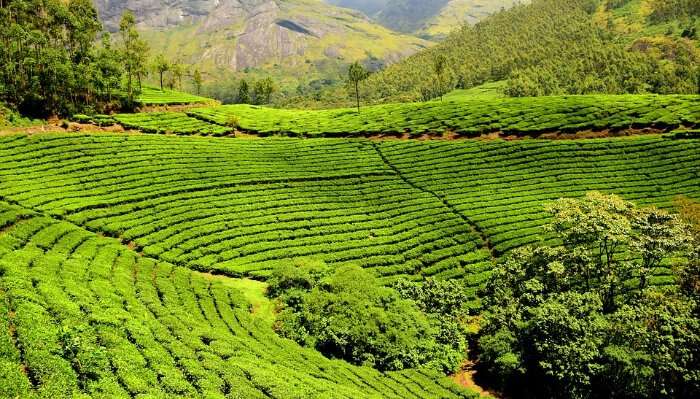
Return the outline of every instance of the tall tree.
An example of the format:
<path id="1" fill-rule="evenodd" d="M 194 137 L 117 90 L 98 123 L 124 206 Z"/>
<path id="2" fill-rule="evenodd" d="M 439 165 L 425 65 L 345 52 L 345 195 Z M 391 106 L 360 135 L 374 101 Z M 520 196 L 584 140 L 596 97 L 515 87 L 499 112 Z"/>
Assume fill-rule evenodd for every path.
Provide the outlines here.
<path id="1" fill-rule="evenodd" d="M 447 65 L 447 58 L 444 54 L 440 53 L 435 56 L 433 63 L 433 71 L 435 76 L 435 80 L 436 86 L 435 88 L 437 95 L 438 93 L 442 102 L 445 90 L 445 77 Z"/>
<path id="2" fill-rule="evenodd" d="M 202 83 L 202 76 L 199 70 L 195 69 L 192 75 L 192 79 L 194 87 L 195 87 L 196 93 L 198 95 L 200 94 Z"/>
<path id="3" fill-rule="evenodd" d="M 177 82 L 178 90 L 182 90 L 182 78 L 184 74 L 184 70 L 183 65 L 177 62 L 172 64 L 171 69 L 173 81 L 173 83 Z"/>
<path id="4" fill-rule="evenodd" d="M 128 101 L 130 105 L 134 103 L 134 91 L 133 80 L 137 72 L 142 68 L 140 63 L 142 57 L 139 51 L 143 51 L 143 47 L 140 42 L 140 37 L 135 27 L 136 23 L 134 14 L 128 10 L 124 12 L 121 18 L 119 27 L 121 36 L 123 60 L 124 61 L 126 76 L 126 89 Z"/>
<path id="5" fill-rule="evenodd" d="M 238 97 L 238 102 L 244 104 L 249 104 L 251 101 L 249 86 L 248 82 L 244 79 L 241 79 L 239 84 Z"/>
<path id="6" fill-rule="evenodd" d="M 272 94 L 275 90 L 274 83 L 270 77 L 265 78 L 255 82 L 253 90 L 253 94 L 254 100 L 256 104 L 268 104 L 271 102 L 271 98 Z"/>
<path id="7" fill-rule="evenodd" d="M 355 62 L 351 64 L 348 70 L 348 82 L 355 87 L 354 88 L 357 110 L 359 114 L 360 111 L 360 101 L 359 84 L 369 76 L 367 70 L 359 62 Z"/>
<path id="8" fill-rule="evenodd" d="M 159 75 L 160 86 L 161 92 L 163 89 L 163 77 L 166 72 L 170 70 L 170 64 L 165 57 L 161 54 L 159 54 L 156 59 L 155 62 L 155 68 Z"/>

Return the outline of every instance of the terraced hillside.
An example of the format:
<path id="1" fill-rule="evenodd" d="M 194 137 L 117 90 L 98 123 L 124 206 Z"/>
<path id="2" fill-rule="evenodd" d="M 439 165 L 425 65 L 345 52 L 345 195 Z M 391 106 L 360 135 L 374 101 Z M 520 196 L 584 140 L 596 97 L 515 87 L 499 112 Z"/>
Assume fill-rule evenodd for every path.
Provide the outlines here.
<path id="1" fill-rule="evenodd" d="M 540 228 L 547 220 L 542 208 L 546 201 L 565 196 L 579 196 L 590 189 L 621 194 L 629 199 L 665 206 L 679 193 L 700 199 L 700 140 L 675 140 L 654 136 L 618 139 L 563 141 L 475 141 L 427 142 L 324 139 L 301 141 L 289 139 L 240 140 L 187 137 L 96 135 L 16 136 L 3 139 L 0 155 L 0 194 L 5 199 L 107 235 L 114 236 L 148 256 L 182 266 L 236 276 L 265 277 L 274 265 L 299 257 L 319 258 L 330 264 L 355 263 L 375 270 L 388 281 L 402 275 L 416 280 L 428 276 L 466 279 L 475 291 L 488 276 L 492 259 L 518 246 L 539 241 Z"/>
<path id="2" fill-rule="evenodd" d="M 216 101 L 209 98 L 203 97 L 180 91 L 174 90 L 154 88 L 155 87 L 144 86 L 141 90 L 140 94 L 137 98 L 137 102 L 144 105 L 172 105 L 195 104 L 208 104 L 217 103 Z"/>
<path id="3" fill-rule="evenodd" d="M 277 109 L 246 105 L 231 105 L 191 109 L 187 114 L 193 119 L 198 119 L 225 127 L 234 125 L 240 130 L 261 135 L 281 135 L 311 137 L 351 137 L 380 135 L 411 136 L 451 134 L 466 137 L 497 132 L 509 135 L 535 135 L 554 132 L 575 133 L 585 130 L 600 131 L 622 131 L 645 128 L 662 130 L 682 126 L 691 127 L 700 124 L 700 95 L 681 96 L 632 95 L 618 96 L 601 95 L 587 96 L 560 96 L 529 98 L 470 97 L 459 94 L 445 101 L 380 105 L 362 108 L 359 114 L 356 109 L 304 110 Z M 155 125 L 133 123 L 128 126 L 151 131 L 159 122 L 154 120 Z M 189 129 L 172 132 L 187 134 Z M 117 116 L 117 120 L 131 116 Z M 209 130 L 203 129 L 202 134 L 208 134 Z"/>
<path id="4" fill-rule="evenodd" d="M 142 256 L 113 239 L 98 236 L 74 225 L 0 201 L 0 330 L 0 397 L 39 398 L 94 397 L 124 398 L 147 397 L 268 398 L 361 398 L 384 397 L 407 398 L 444 397 L 471 397 L 446 378 L 415 370 L 382 374 L 371 368 L 351 366 L 345 362 L 328 360 L 316 352 L 280 338 L 272 330 L 272 320 L 256 313 L 243 293 L 228 281 Z"/>

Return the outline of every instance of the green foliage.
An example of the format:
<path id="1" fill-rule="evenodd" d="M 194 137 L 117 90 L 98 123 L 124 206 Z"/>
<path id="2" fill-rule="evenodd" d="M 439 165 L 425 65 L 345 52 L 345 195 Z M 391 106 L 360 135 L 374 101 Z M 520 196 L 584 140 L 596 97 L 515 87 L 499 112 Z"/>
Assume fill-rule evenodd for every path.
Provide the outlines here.
<path id="1" fill-rule="evenodd" d="M 349 66 L 348 71 L 348 84 L 353 87 L 357 106 L 357 110 L 359 114 L 360 108 L 360 98 L 359 83 L 367 79 L 369 75 L 367 70 L 365 69 L 363 65 L 358 62 L 355 62 Z"/>
<path id="2" fill-rule="evenodd" d="M 274 270 L 270 282 L 270 294 L 277 296 L 283 305 L 279 315 L 276 329 L 282 336 L 295 340 L 304 346 L 313 347 L 328 357 L 343 359 L 355 364 L 375 367 L 380 370 L 399 370 L 429 364 L 437 364 L 453 371 L 465 355 L 464 344 L 456 349 L 451 342 L 436 342 L 436 333 L 427 319 L 412 301 L 401 298 L 396 291 L 382 286 L 373 274 L 357 266 L 341 266 L 334 270 L 312 262 L 280 267 Z"/>
<path id="3" fill-rule="evenodd" d="M 131 129 L 136 129 L 148 133 L 162 133 L 181 134 L 186 135 L 195 134 L 219 136 L 227 134 L 231 132 L 231 128 L 210 123 L 205 121 L 190 117 L 184 113 L 171 112 L 167 113 L 157 112 L 152 113 L 120 114 L 112 115 L 112 119 L 126 128 Z"/>
<path id="4" fill-rule="evenodd" d="M 192 75 L 192 79 L 196 92 L 197 95 L 200 95 L 200 93 L 202 85 L 202 76 L 199 70 L 200 69 L 195 69 L 195 70 Z"/>
<path id="5" fill-rule="evenodd" d="M 252 101 L 251 100 L 249 89 L 249 85 L 248 82 L 244 79 L 242 79 L 239 84 L 238 95 L 238 101 L 239 103 L 248 104 Z"/>
<path id="6" fill-rule="evenodd" d="M 423 370 L 381 373 L 374 369 L 326 359 L 315 351 L 278 337 L 266 315 L 258 315 L 255 307 L 239 289 L 250 288 L 253 283 L 204 274 L 140 255 L 114 239 L 102 237 L 67 222 L 36 214 L 20 207 L 0 202 L 0 309 L 0 396 L 5 397 L 37 398 L 92 397 L 125 398 L 141 397 L 176 398 L 210 397 L 263 398 L 351 397 L 356 398 L 466 398 L 475 396 L 435 373 Z"/>
<path id="7" fill-rule="evenodd" d="M 162 90 L 144 85 L 140 93 L 136 100 L 139 104 L 148 105 L 177 105 L 198 104 L 207 105 L 216 104 L 216 101 L 211 99 L 179 91 L 170 90 L 166 89 Z"/>
<path id="8" fill-rule="evenodd" d="M 94 103 L 96 97 L 103 101 L 105 92 L 101 91 L 100 82 L 111 77 L 102 75 L 120 72 L 101 68 L 100 52 L 95 49 L 94 40 L 101 27 L 92 3 L 86 0 L 62 1 L 17 0 L 3 3 L 0 7 L 0 25 L 4 26 L 0 31 L 0 59 L 3 66 L 0 70 L 0 100 L 4 100 L 11 106 L 41 116 L 54 113 L 65 114 Z"/>
<path id="9" fill-rule="evenodd" d="M 268 104 L 272 101 L 271 96 L 275 92 L 275 88 L 274 83 L 270 77 L 256 81 L 253 86 L 253 93 L 252 97 L 255 104 Z"/>
<path id="10" fill-rule="evenodd" d="M 139 95 L 141 88 L 141 77 L 146 71 L 148 46 L 140 37 L 136 27 L 135 17 L 132 12 L 127 10 L 122 16 L 120 21 L 119 28 L 122 48 L 121 49 L 121 54 L 126 74 L 126 84 L 127 106 L 131 109 L 135 104 L 135 97 Z M 134 78 L 138 79 L 138 88 L 134 88 Z"/>
<path id="11" fill-rule="evenodd" d="M 676 19 L 692 17 L 700 17 L 700 3 L 696 0 L 652 0 L 650 4 L 652 11 L 649 17 L 653 22 L 666 21 L 672 19 Z"/>
<path id="12" fill-rule="evenodd" d="M 7 127 L 19 127 L 30 126 L 36 124 L 40 124 L 40 121 L 30 119 L 22 116 L 18 113 L 10 109 L 1 103 L 0 104 L 0 128 Z"/>
<path id="13" fill-rule="evenodd" d="M 493 15 L 472 26 L 466 26 L 450 35 L 445 41 L 391 66 L 371 77 L 366 83 L 376 100 L 414 100 L 425 97 L 425 88 L 434 87 L 431 75 L 427 74 L 437 56 L 446 57 L 458 88 L 466 89 L 491 81 L 508 81 L 506 93 L 512 96 L 527 96 L 606 93 L 611 94 L 634 93 L 697 93 L 698 75 L 692 71 L 698 63 L 698 54 L 683 40 L 672 41 L 674 49 L 658 54 L 650 50 L 654 45 L 625 43 L 624 34 L 595 24 L 593 15 L 600 2 L 596 0 L 535 0 L 530 4 L 520 5 Z"/>
<path id="14" fill-rule="evenodd" d="M 163 89 L 163 80 L 164 74 L 170 70 L 171 65 L 167 59 L 160 53 L 154 61 L 154 68 L 159 74 L 159 80 L 161 92 Z"/>
<path id="15" fill-rule="evenodd" d="M 517 250 L 495 269 L 484 294 L 486 310 L 479 338 L 480 359 L 492 375 L 507 389 L 525 390 L 525 396 L 542 397 L 693 397 L 700 391 L 700 381 L 695 373 L 700 339 L 700 323 L 695 316 L 698 304 L 672 287 L 666 290 L 648 289 L 645 278 L 651 265 L 670 261 L 680 254 L 688 257 L 691 241 L 685 226 L 674 216 L 653 208 L 638 208 L 618 197 L 592 192 L 582 200 L 562 199 L 548 207 L 554 218 L 550 226 L 562 242 L 561 246 L 528 247 Z"/>
<path id="16" fill-rule="evenodd" d="M 351 137 L 369 135 L 404 135 L 419 136 L 427 133 L 440 136 L 446 132 L 468 137 L 497 132 L 516 135 L 534 135 L 551 132 L 575 133 L 586 130 L 624 130 L 632 128 L 654 127 L 660 129 L 667 129 L 679 126 L 696 126 L 700 120 L 700 96 L 671 96 L 637 95 L 615 96 L 600 95 L 596 96 L 564 96 L 508 99 L 458 96 L 442 102 L 388 104 L 366 107 L 360 115 L 349 108 L 324 110 L 295 110 L 235 105 L 210 108 L 200 108 L 189 111 L 189 115 L 223 125 L 230 116 L 237 116 L 242 129 L 262 135 L 278 134 L 307 137 Z"/>
<path id="17" fill-rule="evenodd" d="M 422 282 L 414 282 L 404 279 L 398 281 L 392 286 L 403 298 L 415 301 L 421 311 L 428 315 L 430 323 L 438 330 L 435 340 L 438 344 L 443 345 L 443 354 L 441 354 L 440 362 L 434 361 L 442 370 L 448 373 L 454 373 L 461 364 L 467 351 L 467 338 L 469 330 L 469 318 L 470 306 L 473 302 L 473 298 L 470 294 L 468 285 L 464 282 L 456 280 L 441 280 L 430 278 Z"/>

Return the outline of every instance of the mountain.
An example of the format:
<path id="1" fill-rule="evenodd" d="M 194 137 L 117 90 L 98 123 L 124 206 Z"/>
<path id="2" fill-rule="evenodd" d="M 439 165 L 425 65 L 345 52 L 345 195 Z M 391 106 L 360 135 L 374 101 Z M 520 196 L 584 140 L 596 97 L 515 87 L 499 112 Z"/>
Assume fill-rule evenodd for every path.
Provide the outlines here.
<path id="1" fill-rule="evenodd" d="M 265 71 L 294 87 L 297 79 L 338 79 L 339 71 L 350 62 L 362 60 L 380 65 L 396 61 L 432 44 L 419 38 L 394 32 L 375 23 L 359 12 L 326 4 L 318 0 L 95 0 L 96 7 L 106 28 L 111 31 L 117 30 L 120 17 L 126 9 L 135 13 L 139 29 L 151 48 L 151 54 L 163 53 L 169 58 L 207 70 L 210 80 L 234 72 L 245 72 Z"/>
<path id="2" fill-rule="evenodd" d="M 466 26 L 454 32 L 440 44 L 408 58 L 371 77 L 366 83 L 367 91 L 377 100 L 412 100 L 433 98 L 452 88 L 468 89 L 488 82 L 504 81 L 506 94 L 517 96 L 605 93 L 696 93 L 700 84 L 700 55 L 697 32 L 700 28 L 700 8 L 685 0 L 642 1 L 635 0 L 533 0 L 531 4 L 517 6 L 489 17 L 473 26 Z M 447 60 L 446 71 L 439 86 L 432 71 L 435 60 L 442 56 Z"/>
<path id="3" fill-rule="evenodd" d="M 473 24 L 503 8 L 508 8 L 518 3 L 530 1 L 527 0 L 387 0 L 326 0 L 328 3 L 361 11 L 386 27 L 400 32 L 417 34 L 422 36 L 435 37 L 444 36 L 465 23 Z"/>

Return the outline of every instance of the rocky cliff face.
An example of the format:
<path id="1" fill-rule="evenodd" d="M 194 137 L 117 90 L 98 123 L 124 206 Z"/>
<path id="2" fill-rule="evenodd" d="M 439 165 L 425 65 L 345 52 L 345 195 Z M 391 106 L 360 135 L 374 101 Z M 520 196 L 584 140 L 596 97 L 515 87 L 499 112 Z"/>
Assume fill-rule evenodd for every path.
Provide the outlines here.
<path id="1" fill-rule="evenodd" d="M 382 25 L 396 31 L 425 35 L 443 35 L 465 23 L 472 24 L 504 7 L 510 7 L 519 2 L 529 2 L 529 0 L 324 0 L 328 3 L 361 11 Z"/>
<path id="2" fill-rule="evenodd" d="M 347 9 L 335 7 L 318 0 L 94 0 L 100 16 L 109 31 L 118 31 L 119 20 L 124 10 L 131 10 L 136 16 L 138 25 L 154 51 L 161 52 L 190 63 L 202 63 L 239 70 L 267 65 L 292 65 L 328 57 L 344 60 L 349 62 L 357 59 L 374 58 L 389 60 L 397 59 L 412 53 L 429 44 L 416 38 L 398 34 L 377 26 L 361 13 Z"/>

